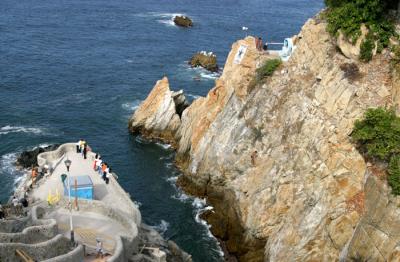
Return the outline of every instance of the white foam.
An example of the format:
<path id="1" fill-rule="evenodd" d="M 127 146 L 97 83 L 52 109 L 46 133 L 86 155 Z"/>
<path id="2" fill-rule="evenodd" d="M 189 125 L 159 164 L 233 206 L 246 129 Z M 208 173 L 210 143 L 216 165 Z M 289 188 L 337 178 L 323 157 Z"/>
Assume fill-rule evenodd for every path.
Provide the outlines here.
<path id="1" fill-rule="evenodd" d="M 140 100 L 135 100 L 132 102 L 128 102 L 121 105 L 122 108 L 126 110 L 131 112 L 134 111 L 139 108 L 140 105 L 142 101 Z"/>
<path id="2" fill-rule="evenodd" d="M 14 153 L 9 153 L 2 156 L 1 155 L 0 162 L 0 173 L 5 174 L 3 175 L 13 176 L 14 178 L 14 191 L 22 181 L 26 179 L 27 173 L 26 175 L 26 170 L 17 170 L 15 163 L 17 159 L 19 153 L 17 152 L 12 152 Z"/>
<path id="3" fill-rule="evenodd" d="M 170 225 L 167 221 L 163 220 L 161 220 L 160 224 L 156 225 L 157 226 L 153 226 L 151 227 L 160 233 L 160 234 L 164 234 L 168 229 L 168 228 Z"/>
<path id="4" fill-rule="evenodd" d="M 29 133 L 37 135 L 40 134 L 44 133 L 45 131 L 44 129 L 36 127 L 32 127 L 16 126 L 12 126 L 8 125 L 0 128 L 0 135 L 5 135 L 11 133 Z"/>
<path id="5" fill-rule="evenodd" d="M 202 96 L 199 95 L 187 94 L 187 96 L 195 100 L 196 99 L 200 98 Z"/>
<path id="6" fill-rule="evenodd" d="M 174 22 L 173 21 L 176 16 L 185 16 L 184 14 L 178 13 L 172 13 L 154 12 L 150 12 L 146 13 L 136 14 L 135 16 L 139 17 L 150 18 L 155 18 L 158 23 L 164 24 L 168 26 L 172 26 L 174 27 L 176 26 Z"/>
<path id="7" fill-rule="evenodd" d="M 171 145 L 158 142 L 155 143 L 155 144 L 161 147 L 166 150 L 171 148 Z"/>

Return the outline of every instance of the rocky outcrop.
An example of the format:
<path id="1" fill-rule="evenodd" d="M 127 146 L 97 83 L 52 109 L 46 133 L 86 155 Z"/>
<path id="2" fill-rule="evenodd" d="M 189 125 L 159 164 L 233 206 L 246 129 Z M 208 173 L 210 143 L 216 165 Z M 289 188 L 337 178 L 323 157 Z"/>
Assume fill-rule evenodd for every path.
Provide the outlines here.
<path id="1" fill-rule="evenodd" d="M 170 90 L 168 80 L 165 76 L 162 80 L 158 81 L 149 95 L 146 99 L 135 112 L 129 123 L 129 128 L 132 133 L 140 133 L 148 138 L 155 139 L 161 139 L 170 143 L 174 144 L 177 139 L 175 137 L 176 133 L 180 126 L 181 122 L 180 116 L 184 110 L 189 105 L 182 91 L 174 92 Z"/>
<path id="2" fill-rule="evenodd" d="M 190 193 L 207 197 L 215 212 L 206 215 L 213 233 L 225 242 L 228 250 L 242 261 L 323 261 L 352 260 L 357 249 L 358 259 L 367 260 L 373 249 L 362 249 L 363 241 L 369 246 L 381 250 L 382 243 L 391 243 L 379 258 L 397 258 L 396 247 L 391 244 L 400 241 L 400 235 L 391 233 L 389 229 L 398 225 L 393 215 L 371 232 L 359 225 L 377 225 L 377 212 L 399 212 L 395 204 L 388 206 L 384 200 L 381 207 L 373 209 L 367 204 L 389 196 L 387 191 L 375 190 L 376 186 L 370 182 L 366 163 L 349 138 L 355 120 L 361 118 L 367 108 L 392 105 L 393 86 L 388 51 L 379 54 L 368 64 L 360 63 L 337 52 L 333 39 L 326 31 L 326 24 L 319 19 L 309 19 L 297 37 L 297 48 L 289 61 L 263 84 L 253 88 L 249 84 L 254 77 L 256 70 L 267 57 L 256 50 L 254 38 L 249 37 L 234 44 L 226 62 L 223 73 L 206 97 L 197 99 L 184 111 L 180 120 L 164 132 L 171 133 L 177 148 L 177 163 L 184 173 L 177 182 Z M 165 118 L 150 114 L 144 118 L 152 122 L 165 122 Z M 154 103 L 150 111 L 159 112 L 162 102 Z M 135 114 L 131 121 L 143 118 Z M 171 122 L 162 124 L 167 127 Z M 367 233 L 368 238 L 361 235 Z"/>
<path id="3" fill-rule="evenodd" d="M 190 60 L 188 64 L 192 67 L 202 67 L 207 70 L 213 72 L 218 72 L 219 68 L 218 69 L 217 59 L 216 55 L 212 53 L 208 53 L 204 51 L 196 53 Z"/>
<path id="4" fill-rule="evenodd" d="M 175 25 L 182 27 L 191 27 L 193 26 L 193 22 L 189 17 L 185 16 L 175 16 L 173 22 L 174 20 Z"/>
<path id="5" fill-rule="evenodd" d="M 30 168 L 33 166 L 38 166 L 37 157 L 40 153 L 56 150 L 59 146 L 59 144 L 54 144 L 56 145 L 52 145 L 44 147 L 37 147 L 32 150 L 22 152 L 18 157 L 16 163 L 17 166 L 24 168 Z"/>
<path id="6" fill-rule="evenodd" d="M 340 50 L 346 57 L 351 59 L 356 60 L 359 58 L 360 54 L 360 48 L 368 33 L 368 31 L 367 27 L 363 24 L 361 27 L 361 36 L 357 39 L 355 43 L 352 43 L 339 29 L 339 34 L 337 38 L 337 45 Z"/>

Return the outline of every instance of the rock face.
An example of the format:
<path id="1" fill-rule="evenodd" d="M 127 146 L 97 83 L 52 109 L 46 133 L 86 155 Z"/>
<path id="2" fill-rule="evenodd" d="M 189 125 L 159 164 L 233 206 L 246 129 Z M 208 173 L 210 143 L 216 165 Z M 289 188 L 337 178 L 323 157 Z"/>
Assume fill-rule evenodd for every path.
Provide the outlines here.
<path id="1" fill-rule="evenodd" d="M 16 165 L 21 167 L 24 168 L 29 168 L 33 166 L 37 166 L 38 165 L 37 160 L 37 156 L 41 153 L 56 150 L 59 146 L 59 144 L 54 144 L 56 145 L 52 145 L 45 147 L 38 147 L 30 151 L 25 151 L 20 154 L 17 159 L 16 164 Z"/>
<path id="2" fill-rule="evenodd" d="M 184 111 L 179 121 L 169 114 L 160 115 L 160 111 L 164 112 L 170 98 L 161 94 L 153 104 L 152 92 L 139 110 L 149 112 L 143 116 L 135 114 L 130 122 L 153 123 L 164 127 L 162 133 L 173 139 L 177 149 L 177 163 L 185 173 L 177 181 L 184 189 L 193 194 L 206 197 L 216 212 L 206 214 L 213 233 L 225 242 L 227 249 L 241 261 L 350 261 L 355 259 L 381 261 L 400 258 L 400 236 L 397 232 L 400 225 L 398 199 L 391 197 L 386 183 L 371 175 L 364 160 L 349 139 L 355 119 L 360 119 L 367 108 L 392 105 L 392 99 L 396 92 L 392 82 L 388 52 L 376 56 L 368 65 L 348 58 L 337 51 L 333 40 L 326 31 L 326 24 L 318 19 L 310 19 L 303 27 L 297 38 L 297 48 L 289 61 L 283 64 L 281 72 L 277 72 L 261 86 L 249 89 L 249 84 L 254 77 L 256 69 L 268 58 L 256 50 L 254 38 L 249 37 L 234 44 L 226 62 L 223 73 L 206 97 L 197 99 Z M 141 130 L 144 134 L 153 133 L 153 129 L 146 129 L 143 124 Z"/>
<path id="3" fill-rule="evenodd" d="M 141 133 L 148 138 L 155 139 L 161 139 L 170 143 L 174 144 L 176 140 L 175 135 L 181 123 L 181 118 L 182 113 L 189 105 L 182 91 L 174 92 L 170 90 L 168 80 L 165 76 L 162 80 L 158 81 L 149 95 L 146 99 L 135 112 L 129 123 L 129 128 L 132 133 Z"/>
<path id="4" fill-rule="evenodd" d="M 189 64 L 192 67 L 202 67 L 209 71 L 214 72 L 218 72 L 219 67 L 218 69 L 217 59 L 216 55 L 212 53 L 208 53 L 203 51 L 197 53 L 190 59 Z"/>
<path id="5" fill-rule="evenodd" d="M 186 27 L 191 27 L 193 26 L 193 22 L 189 17 L 185 16 L 175 16 L 174 18 L 174 22 L 177 26 Z"/>

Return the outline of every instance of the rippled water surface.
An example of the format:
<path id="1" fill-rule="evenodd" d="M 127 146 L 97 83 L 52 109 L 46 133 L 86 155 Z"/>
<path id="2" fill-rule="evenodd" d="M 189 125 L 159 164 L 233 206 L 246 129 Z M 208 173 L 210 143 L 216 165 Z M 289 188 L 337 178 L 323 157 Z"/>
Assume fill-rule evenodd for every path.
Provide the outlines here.
<path id="1" fill-rule="evenodd" d="M 13 163 L 18 152 L 40 145 L 78 140 L 81 136 L 86 139 L 94 149 L 100 153 L 119 175 L 121 184 L 141 206 L 144 222 L 154 226 L 167 237 L 177 242 L 183 249 L 192 254 L 195 261 L 221 261 L 218 243 L 210 235 L 207 228 L 195 215 L 207 204 L 202 200 L 189 198 L 173 186 L 178 172 L 172 167 L 173 152 L 166 146 L 147 142 L 129 135 L 127 128 L 128 118 L 152 88 L 155 82 L 164 75 L 169 76 L 172 89 L 184 89 L 190 99 L 203 95 L 213 86 L 215 76 L 200 70 L 189 69 L 186 64 L 191 55 L 197 51 L 206 50 L 216 53 L 221 67 L 233 42 L 245 36 L 241 26 L 249 27 L 249 34 L 261 35 L 271 41 L 278 42 L 298 32 L 305 21 L 323 7 L 323 0 L 171 0 L 167 1 L 139 0 L 0 0 L 0 183 L 0 199 L 6 200 L 22 173 L 15 170 Z M 175 27 L 171 21 L 174 14 L 186 14 L 193 18 L 195 26 L 189 30 Z M 201 76 L 201 81 L 193 81 L 196 76 Z"/>

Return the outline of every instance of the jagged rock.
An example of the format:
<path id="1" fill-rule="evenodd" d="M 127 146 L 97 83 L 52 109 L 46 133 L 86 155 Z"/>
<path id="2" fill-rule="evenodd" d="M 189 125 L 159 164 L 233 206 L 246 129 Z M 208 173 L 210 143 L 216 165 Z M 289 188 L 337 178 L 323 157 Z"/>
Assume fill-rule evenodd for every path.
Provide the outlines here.
<path id="1" fill-rule="evenodd" d="M 186 27 L 191 27 L 193 26 L 193 22 L 189 17 L 185 16 L 175 16 L 174 18 L 174 22 L 177 26 Z"/>
<path id="2" fill-rule="evenodd" d="M 36 147 L 35 149 L 27 151 L 22 152 L 18 157 L 16 161 L 16 165 L 23 168 L 29 168 L 33 166 L 37 166 L 38 165 L 37 161 L 37 157 L 40 153 L 50 151 L 56 150 L 60 145 L 58 144 L 48 146 L 44 147 Z"/>
<path id="3" fill-rule="evenodd" d="M 189 63 L 191 66 L 192 67 L 202 67 L 209 71 L 214 72 L 218 72 L 217 58 L 215 54 L 202 51 L 197 53 L 190 59 Z"/>
<path id="4" fill-rule="evenodd" d="M 177 182 L 189 193 L 205 197 L 214 208 L 214 212 L 205 214 L 214 234 L 225 242 L 228 251 L 236 255 L 240 261 L 328 261 L 351 260 L 357 252 L 358 259 L 366 260 L 370 257 L 385 260 L 398 255 L 400 248 L 393 244 L 399 242 L 398 226 L 399 200 L 390 199 L 394 204 L 387 208 L 388 191 L 374 184 L 365 184 L 367 171 L 366 162 L 349 139 L 354 123 L 369 107 L 390 106 L 398 88 L 391 77 L 391 68 L 388 56 L 378 55 L 368 64 L 351 61 L 358 69 L 357 77 L 353 78 L 340 66 L 350 61 L 338 52 L 331 36 L 326 32 L 326 22 L 310 19 L 303 27 L 297 42 L 297 48 L 288 62 L 283 63 L 282 70 L 288 70 L 288 74 L 274 74 L 262 86 L 248 89 L 257 69 L 266 58 L 256 50 L 254 38 L 249 37 L 234 44 L 228 57 L 221 77 L 207 96 L 195 100 L 183 113 L 180 122 L 174 125 L 175 143 L 177 147 L 177 163 L 184 172 Z M 157 122 L 164 122 L 165 118 L 150 113 L 147 118 Z M 378 225 L 374 230 L 370 225 Z"/>
<path id="5" fill-rule="evenodd" d="M 180 125 L 181 121 L 180 116 L 184 110 L 189 105 L 182 91 L 174 92 L 170 90 L 168 78 L 164 77 L 163 79 L 158 81 L 149 95 L 146 99 L 135 112 L 129 123 L 129 128 L 132 133 L 140 133 L 149 138 L 162 139 L 173 144 L 175 140 L 175 136 Z"/>
<path id="6" fill-rule="evenodd" d="M 368 33 L 368 31 L 367 27 L 363 24 L 361 27 L 361 35 L 354 44 L 350 42 L 344 34 L 340 31 L 339 30 L 339 34 L 337 38 L 337 46 L 346 57 L 354 60 L 358 60 L 360 53 L 360 47 Z"/>

